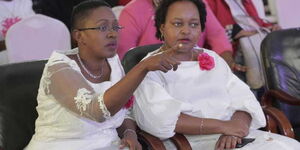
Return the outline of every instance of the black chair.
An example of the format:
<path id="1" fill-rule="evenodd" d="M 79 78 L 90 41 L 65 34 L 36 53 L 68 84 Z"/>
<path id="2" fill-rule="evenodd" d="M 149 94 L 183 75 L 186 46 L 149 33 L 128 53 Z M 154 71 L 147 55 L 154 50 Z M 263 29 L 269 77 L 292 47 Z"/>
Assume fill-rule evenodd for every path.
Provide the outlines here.
<path id="1" fill-rule="evenodd" d="M 159 48 L 162 44 L 154 44 L 152 45 L 148 45 L 136 47 L 129 50 L 125 55 L 122 60 L 122 63 L 124 70 L 126 73 L 146 56 L 148 53 L 153 51 Z"/>
<path id="2" fill-rule="evenodd" d="M 292 138 L 294 137 L 294 133 L 291 129 L 292 127 L 285 115 L 277 109 L 273 107 L 269 106 L 265 106 L 261 108 L 263 109 L 263 110 L 267 120 L 272 120 L 272 122 L 268 122 L 268 125 L 262 130 L 270 131 L 274 133 L 278 133 Z M 132 49 L 126 53 L 122 61 L 123 66 L 125 70 L 125 72 L 127 72 L 133 67 L 149 53 L 157 49 L 162 45 L 160 44 L 154 44 L 152 45 L 140 46 Z M 158 138 L 144 131 L 139 131 L 138 133 L 139 139 L 143 139 L 142 143 L 147 143 L 148 148 L 152 149 L 156 149 L 154 147 L 159 145 L 159 150 L 161 149 L 165 149 L 162 143 Z M 176 135 L 170 138 L 179 150 L 190 150 L 192 149 L 189 143 L 185 137 L 181 134 L 176 133 Z M 272 130 L 272 127 L 277 127 L 275 128 L 279 130 Z"/>
<path id="3" fill-rule="evenodd" d="M 295 135 L 297 140 L 300 141 L 300 28 L 296 28 L 292 29 L 287 29 L 273 32 L 268 35 L 263 41 L 261 45 L 261 49 L 262 61 L 264 69 L 264 74 L 266 82 L 266 90 L 267 90 L 262 99 L 262 105 L 267 106 L 275 106 L 284 112 L 284 113 L 290 121 L 292 125 L 296 135 Z M 273 130 L 277 130 L 274 127 Z"/>
<path id="4" fill-rule="evenodd" d="M 32 62 L 27 62 L 21 63 L 11 64 L 0 66 L 0 131 L 0 149 L 7 150 L 19 150 L 23 149 L 29 142 L 34 132 L 35 125 L 35 121 L 38 115 L 35 108 L 37 105 L 36 97 L 37 95 L 39 84 L 43 69 L 46 61 L 36 61 Z"/>
<path id="5" fill-rule="evenodd" d="M 37 99 L 36 101 L 40 80 L 45 64 L 48 61 L 37 61 L 11 64 L 0 66 L 0 133 L 0 150 L 19 150 L 24 149 L 31 139 L 35 131 L 35 121 L 38 116 L 36 109 L 37 103 Z M 149 139 L 149 134 L 137 132 L 141 135 L 139 140 L 145 142 L 145 146 L 153 149 L 154 150 L 163 150 L 164 146 L 159 139 L 152 139 L 150 134 L 150 140 L 143 140 L 143 138 Z"/>

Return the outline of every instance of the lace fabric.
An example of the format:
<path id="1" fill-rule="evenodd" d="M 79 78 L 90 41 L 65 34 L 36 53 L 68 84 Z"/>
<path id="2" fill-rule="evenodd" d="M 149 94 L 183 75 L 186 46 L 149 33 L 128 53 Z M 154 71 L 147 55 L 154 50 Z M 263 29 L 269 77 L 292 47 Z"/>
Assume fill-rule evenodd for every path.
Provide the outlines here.
<path id="1" fill-rule="evenodd" d="M 110 113 L 107 109 L 104 102 L 103 97 L 103 93 L 96 93 L 94 90 L 82 75 L 79 71 L 81 71 L 77 67 L 74 61 L 67 61 L 62 59 L 54 62 L 49 62 L 46 66 L 43 79 L 42 78 L 43 84 L 42 83 L 45 94 L 51 95 L 61 104 L 73 112 L 82 116 L 90 119 L 95 121 L 102 122 L 106 119 L 110 118 Z"/>

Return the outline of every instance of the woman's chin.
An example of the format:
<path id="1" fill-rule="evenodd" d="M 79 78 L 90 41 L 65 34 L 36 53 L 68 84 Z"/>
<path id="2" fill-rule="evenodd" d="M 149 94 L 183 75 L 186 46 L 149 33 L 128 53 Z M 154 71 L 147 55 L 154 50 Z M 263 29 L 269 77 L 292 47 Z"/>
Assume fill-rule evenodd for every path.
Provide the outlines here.
<path id="1" fill-rule="evenodd" d="M 183 53 L 190 52 L 193 48 L 193 46 L 189 45 L 182 45 L 182 47 L 177 50 L 178 52 Z"/>
<path id="2" fill-rule="evenodd" d="M 116 55 L 115 51 L 114 53 L 111 53 L 106 55 L 107 57 L 105 58 L 111 58 L 115 56 Z"/>
<path id="3" fill-rule="evenodd" d="M 108 58 L 114 57 L 116 54 L 116 49 L 109 48 L 111 49 L 107 49 L 105 53 L 105 56 Z"/>

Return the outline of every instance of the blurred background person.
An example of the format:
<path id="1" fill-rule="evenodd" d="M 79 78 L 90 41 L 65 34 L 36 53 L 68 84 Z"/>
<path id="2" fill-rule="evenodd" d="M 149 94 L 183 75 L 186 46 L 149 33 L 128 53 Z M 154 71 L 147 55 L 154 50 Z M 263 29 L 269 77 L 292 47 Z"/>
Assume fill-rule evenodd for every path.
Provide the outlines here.
<path id="1" fill-rule="evenodd" d="M 32 8 L 32 1 L 30 0 L 0 0 L 0 65 L 8 63 L 7 53 L 5 43 L 5 37 L 8 30 L 12 25 L 18 22 L 24 18 L 29 17 L 35 14 Z"/>
<path id="2" fill-rule="evenodd" d="M 260 46 L 261 42 L 267 34 L 271 31 L 277 30 L 281 28 L 276 24 L 272 24 L 259 16 L 263 16 L 261 11 L 258 12 L 252 0 L 207 0 L 207 1 L 213 12 L 220 22 L 225 29 L 229 39 L 233 44 L 234 49 L 236 53 L 236 59 L 238 63 L 244 64 L 247 68 L 246 74 L 239 74 L 239 77 L 245 80 L 253 90 L 256 94 L 259 99 L 262 96 L 264 83 L 263 73 L 260 60 Z"/>

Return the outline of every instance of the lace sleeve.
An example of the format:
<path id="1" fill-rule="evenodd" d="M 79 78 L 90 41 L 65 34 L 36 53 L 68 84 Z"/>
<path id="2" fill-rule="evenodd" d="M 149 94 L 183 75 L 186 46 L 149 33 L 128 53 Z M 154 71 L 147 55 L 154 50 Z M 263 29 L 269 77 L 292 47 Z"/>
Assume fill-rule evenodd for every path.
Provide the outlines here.
<path id="1" fill-rule="evenodd" d="M 99 93 L 95 92 L 93 88 L 89 85 L 80 73 L 72 68 L 69 64 L 65 63 L 59 63 L 54 65 L 48 66 L 46 73 L 47 73 L 43 80 L 47 81 L 44 89 L 46 94 L 53 96 L 55 100 L 56 100 L 62 105 L 72 111 L 82 116 L 90 119 L 96 121 L 101 122 L 106 119 L 110 118 L 110 113 L 107 109 L 104 102 L 103 97 L 103 93 Z"/>

